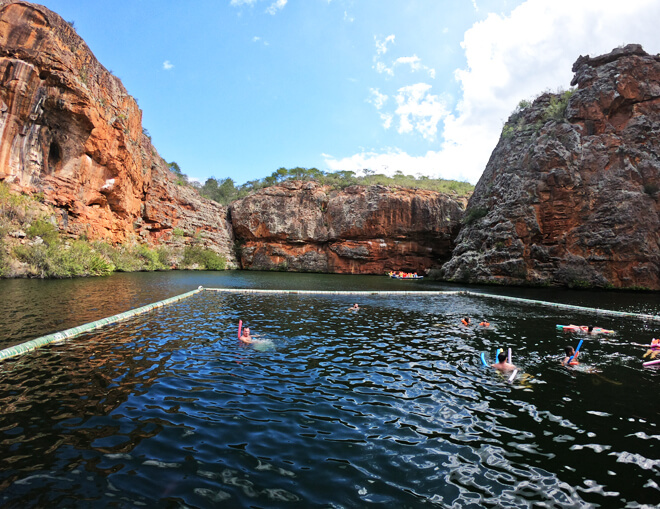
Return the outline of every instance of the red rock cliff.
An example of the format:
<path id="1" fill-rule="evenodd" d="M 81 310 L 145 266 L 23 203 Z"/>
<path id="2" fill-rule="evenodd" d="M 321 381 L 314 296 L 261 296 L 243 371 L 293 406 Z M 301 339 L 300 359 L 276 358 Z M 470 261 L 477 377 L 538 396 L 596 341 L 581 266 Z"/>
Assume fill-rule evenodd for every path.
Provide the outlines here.
<path id="1" fill-rule="evenodd" d="M 389 270 L 422 271 L 437 267 L 449 257 L 463 212 L 464 204 L 445 195 L 430 191 L 406 189 L 392 189 L 380 186 L 355 186 L 339 191 L 311 182 L 288 182 L 265 190 L 230 205 L 230 214 L 235 237 L 241 246 L 239 256 L 242 267 L 261 270 L 270 269 L 322 272 L 368 274 L 381 274 Z"/>
<path id="2" fill-rule="evenodd" d="M 233 244 L 225 207 L 201 198 L 191 189 L 175 185 L 174 179 L 142 130 L 140 109 L 119 80 L 104 68 L 69 24 L 44 7 L 20 1 L 0 0 L 0 179 L 23 191 L 44 193 L 46 200 L 62 210 L 60 227 L 72 235 L 84 234 L 120 243 L 138 236 L 151 243 L 170 240 L 173 228 L 178 227 L 192 235 L 204 232 L 201 238 L 205 245 L 225 255 L 230 265 L 234 263 Z"/>
<path id="3" fill-rule="evenodd" d="M 466 213 L 467 225 L 461 230 L 452 259 L 443 268 L 443 276 L 449 280 L 514 284 L 554 284 L 574 286 L 660 289 L 660 81 L 660 57 L 647 55 L 639 45 L 630 45 L 596 58 L 580 57 L 574 65 L 576 91 L 571 95 L 564 113 L 560 96 L 544 93 L 532 105 L 511 116 L 468 205 Z"/>

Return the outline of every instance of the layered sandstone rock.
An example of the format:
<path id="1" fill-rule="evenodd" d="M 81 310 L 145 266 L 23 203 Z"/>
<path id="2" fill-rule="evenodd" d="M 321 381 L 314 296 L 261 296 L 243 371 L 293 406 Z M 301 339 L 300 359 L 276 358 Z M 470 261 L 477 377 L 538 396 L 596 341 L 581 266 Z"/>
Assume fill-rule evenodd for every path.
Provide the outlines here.
<path id="1" fill-rule="evenodd" d="M 355 186 L 339 191 L 311 182 L 296 181 L 265 189 L 256 194 L 232 204 L 230 214 L 234 234 L 240 247 L 239 256 L 243 268 L 343 273 L 380 274 L 389 270 L 424 271 L 438 266 L 450 256 L 465 204 L 440 193 L 425 190 L 393 189 L 380 186 Z"/>
<path id="2" fill-rule="evenodd" d="M 234 261 L 233 244 L 224 207 L 201 198 L 191 189 L 175 185 L 173 177 L 143 131 L 141 120 L 142 114 L 136 102 L 126 91 L 121 82 L 99 63 L 85 43 L 68 23 L 44 7 L 20 1 L 0 0 L 0 178 L 23 192 L 43 192 L 46 200 L 61 209 L 60 228 L 70 234 L 121 242 L 140 237 L 149 242 L 162 242 L 172 238 L 173 228 L 179 228 L 197 241 L 225 255 L 231 265 Z"/>
<path id="3" fill-rule="evenodd" d="M 461 231 L 451 261 L 444 265 L 442 275 L 449 280 L 511 284 L 558 284 L 571 286 L 636 287 L 660 289 L 660 194 L 660 57 L 647 55 L 639 45 L 630 45 L 596 58 L 580 57 L 574 65 L 576 91 L 570 96 L 565 113 L 561 114 L 561 97 L 546 93 L 536 99 L 533 105 L 511 116 L 468 205 L 464 227 Z"/>

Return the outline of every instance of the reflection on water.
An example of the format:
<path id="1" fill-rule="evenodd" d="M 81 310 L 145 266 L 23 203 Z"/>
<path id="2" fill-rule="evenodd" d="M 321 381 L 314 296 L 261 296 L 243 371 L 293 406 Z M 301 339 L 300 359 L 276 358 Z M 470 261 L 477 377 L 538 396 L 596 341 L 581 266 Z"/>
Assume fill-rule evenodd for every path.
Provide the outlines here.
<path id="1" fill-rule="evenodd" d="M 594 374 L 559 367 L 564 345 L 575 344 L 581 336 L 556 331 L 556 323 L 587 322 L 591 317 L 464 296 L 422 297 L 371 296 L 360 299 L 360 312 L 345 311 L 356 298 L 301 295 L 230 295 L 206 292 L 146 315 L 0 364 L 0 451 L 4 460 L 0 478 L 0 504 L 16 507 L 146 506 L 179 507 L 317 507 L 361 507 L 372 503 L 401 508 L 433 504 L 443 507 L 636 507 L 660 500 L 657 420 L 659 370 L 641 369 L 642 342 L 649 340 L 648 324 L 604 319 L 597 324 L 618 331 L 610 338 L 586 338 L 581 361 L 601 370 Z M 511 348 L 522 375 L 513 383 L 482 365 L 478 354 L 484 350 L 492 360 L 497 347 Z M 265 349 L 237 341 L 238 319 L 271 344 Z M 459 323 L 463 315 L 491 320 L 491 328 L 465 327 Z"/>

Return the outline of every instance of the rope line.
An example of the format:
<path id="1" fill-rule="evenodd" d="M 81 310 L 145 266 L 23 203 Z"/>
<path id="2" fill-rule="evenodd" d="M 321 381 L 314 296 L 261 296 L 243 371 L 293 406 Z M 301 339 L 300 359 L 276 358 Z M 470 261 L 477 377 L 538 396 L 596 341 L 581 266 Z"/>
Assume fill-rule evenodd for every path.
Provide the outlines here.
<path id="1" fill-rule="evenodd" d="M 202 287 L 198 289 L 163 300 L 105 318 L 65 330 L 44 336 L 10 347 L 0 350 L 0 361 L 12 357 L 22 354 L 51 343 L 75 337 L 87 332 L 109 325 L 117 323 L 192 296 L 202 291 Z"/>

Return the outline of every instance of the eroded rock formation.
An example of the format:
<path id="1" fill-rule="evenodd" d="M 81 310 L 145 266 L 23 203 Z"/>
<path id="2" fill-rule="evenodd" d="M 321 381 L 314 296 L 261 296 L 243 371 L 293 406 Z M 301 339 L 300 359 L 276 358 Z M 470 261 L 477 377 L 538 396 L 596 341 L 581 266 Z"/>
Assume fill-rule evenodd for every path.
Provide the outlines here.
<path id="1" fill-rule="evenodd" d="M 422 271 L 437 267 L 450 256 L 465 204 L 442 194 L 430 191 L 406 189 L 392 189 L 380 186 L 355 186 L 339 191 L 311 182 L 288 182 L 265 190 L 230 205 L 230 214 L 235 236 L 239 244 L 239 257 L 243 268 L 343 273 L 381 274 L 389 270 Z"/>
<path id="2" fill-rule="evenodd" d="M 660 155 L 660 57 L 647 55 L 639 45 L 630 45 L 596 58 L 580 57 L 573 66 L 575 93 L 562 96 L 543 94 L 533 104 L 511 116 L 468 205 L 465 226 L 458 237 L 452 259 L 443 268 L 442 275 L 450 280 L 510 284 L 557 284 L 575 286 L 660 288 L 660 219 L 659 215 Z M 564 114 L 561 102 L 570 96 Z"/>
<path id="3" fill-rule="evenodd" d="M 175 185 L 174 178 L 144 133 L 141 122 L 142 113 L 120 81 L 103 67 L 71 26 L 56 14 L 41 6 L 20 1 L 0 0 L 0 179 L 25 192 L 44 192 L 45 200 L 61 209 L 60 228 L 71 234 L 122 242 L 139 237 L 153 243 L 168 241 L 174 228 L 180 228 L 197 241 L 225 255 L 231 266 L 234 262 L 233 242 L 224 207 L 199 197 L 192 189 Z"/>

